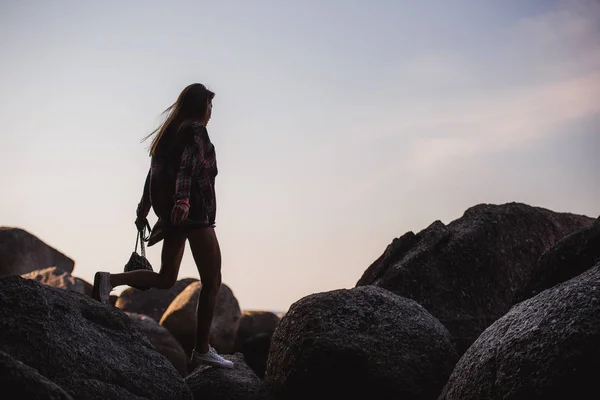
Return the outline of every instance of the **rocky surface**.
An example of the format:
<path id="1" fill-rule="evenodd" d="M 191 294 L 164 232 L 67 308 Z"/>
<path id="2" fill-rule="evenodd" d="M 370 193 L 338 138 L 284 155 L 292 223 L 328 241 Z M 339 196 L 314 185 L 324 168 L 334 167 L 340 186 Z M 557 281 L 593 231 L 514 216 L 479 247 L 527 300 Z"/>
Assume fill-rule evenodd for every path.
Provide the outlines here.
<path id="1" fill-rule="evenodd" d="M 366 286 L 352 289 L 343 289 L 306 296 L 292 305 L 277 327 L 273 335 L 264 379 L 276 399 L 344 398 L 373 398 L 434 399 L 440 392 L 458 359 L 449 333 L 441 323 L 417 303 L 375 286 Z"/>
<path id="2" fill-rule="evenodd" d="M 189 399 L 192 395 L 182 377 L 166 358 L 156 351 L 147 338 L 126 314 L 114 307 L 100 304 L 89 297 L 76 292 L 55 288 L 18 276 L 0 277 L 0 352 L 4 354 L 2 363 L 5 367 L 11 363 L 19 370 L 13 374 L 23 388 L 33 380 L 44 386 L 58 398 L 64 398 L 63 392 L 75 399 Z"/>
<path id="3" fill-rule="evenodd" d="M 463 353 L 486 328 L 507 312 L 514 303 L 517 293 L 526 285 L 531 272 L 542 254 L 564 237 L 593 223 L 594 219 L 585 216 L 558 212 L 519 203 L 509 203 L 500 205 L 481 204 L 467 209 L 462 217 L 446 225 L 438 220 L 417 234 L 410 232 L 393 241 L 382 255 L 365 272 L 356 286 L 375 285 L 416 301 L 442 322 L 452 334 L 459 353 Z"/>
<path id="4" fill-rule="evenodd" d="M 579 230 L 563 238 L 554 246 L 543 254 L 532 270 L 525 286 L 516 296 L 515 303 L 534 296 L 544 290 L 575 277 L 591 268 L 600 258 L 600 217 L 594 223 Z"/>
<path id="5" fill-rule="evenodd" d="M 241 313 L 237 299 L 225 284 L 220 291 L 210 340 L 219 352 L 236 363 L 231 371 L 204 366 L 188 367 L 186 351 L 191 351 L 196 323 L 196 304 L 201 284 L 197 279 L 183 278 L 169 291 L 127 289 L 120 296 L 110 295 L 111 305 L 102 305 L 88 297 L 92 285 L 72 275 L 72 269 L 46 264 L 52 257 L 30 245 L 31 255 L 0 237 L 0 266 L 29 271 L 0 278 L 0 383 L 4 393 L 18 392 L 18 398 L 70 399 L 305 399 L 360 398 L 437 400 L 595 398 L 594 375 L 599 369 L 600 261 L 599 220 L 579 215 L 561 213 L 517 203 L 498 205 L 478 205 L 467 210 L 462 217 L 446 225 L 438 221 L 417 234 L 410 232 L 393 241 L 381 257 L 367 269 L 355 288 L 306 295 L 282 313 L 259 311 Z"/>
<path id="6" fill-rule="evenodd" d="M 184 350 L 179 343 L 167 329 L 159 325 L 158 322 L 147 316 L 141 314 L 125 312 L 136 324 L 146 336 L 156 351 L 165 356 L 183 377 L 187 376 L 188 372 L 187 368 L 188 360 Z"/>
<path id="7" fill-rule="evenodd" d="M 186 381 L 195 398 L 193 399 L 202 400 L 210 399 L 213 400 L 270 400 L 270 394 L 265 385 L 245 362 L 243 355 L 239 353 L 232 355 L 224 355 L 225 358 L 234 362 L 234 369 L 223 369 L 206 366 L 200 366 L 187 376 Z"/>
<path id="8" fill-rule="evenodd" d="M 280 319 L 275 313 L 268 311 L 246 311 L 242 313 L 238 326 L 233 351 L 242 353 L 247 363 L 260 378 L 264 377 L 267 361 L 271 338 L 280 320 Z"/>
<path id="9" fill-rule="evenodd" d="M 467 351 L 456 366 L 439 400 L 501 400 L 522 399 L 535 400 L 558 399 L 598 399 L 596 380 L 600 368 L 600 262 L 593 268 L 569 281 L 562 283 L 518 304 L 488 328 Z"/>
<path id="10" fill-rule="evenodd" d="M 4 394 L 3 398 L 7 399 L 6 394 L 12 394 L 14 399 L 38 399 L 61 400 L 73 400 L 73 397 L 59 386 L 42 375 L 35 369 L 25 364 L 7 353 L 0 351 L 0 385 Z"/>

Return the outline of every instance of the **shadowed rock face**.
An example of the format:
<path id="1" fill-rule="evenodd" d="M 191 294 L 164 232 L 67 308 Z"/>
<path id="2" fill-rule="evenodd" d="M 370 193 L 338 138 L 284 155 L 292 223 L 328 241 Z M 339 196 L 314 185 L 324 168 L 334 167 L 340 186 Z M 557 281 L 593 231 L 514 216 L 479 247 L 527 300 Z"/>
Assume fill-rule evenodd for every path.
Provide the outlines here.
<path id="1" fill-rule="evenodd" d="M 202 400 L 206 399 L 217 400 L 266 400 L 270 399 L 268 390 L 265 385 L 246 363 L 242 354 L 238 353 L 231 355 L 223 356 L 234 363 L 234 369 L 227 369 L 215 368 L 207 366 L 201 366 L 195 369 L 191 374 L 186 377 L 186 382 L 193 394 L 195 399 Z"/>
<path id="2" fill-rule="evenodd" d="M 441 321 L 451 332 L 460 355 L 468 348 L 484 329 L 508 311 L 514 302 L 515 294 L 523 288 L 539 257 L 561 239 L 570 234 L 593 223 L 594 219 L 585 216 L 556 212 L 519 203 L 510 203 L 501 205 L 478 205 L 466 210 L 463 216 L 447 225 L 437 221 L 417 234 L 409 232 L 392 242 L 381 257 L 368 268 L 358 282 L 356 286 L 373 285 L 385 288 L 399 295 L 415 300 Z"/>
<path id="3" fill-rule="evenodd" d="M 127 315 L 115 307 L 100 304 L 87 296 L 76 292 L 50 287 L 19 276 L 0 277 L 0 352 L 6 354 L 2 363 L 18 364 L 21 372 L 20 381 L 23 386 L 29 379 L 53 388 L 57 396 L 63 394 L 56 386 L 74 399 L 131 399 L 135 398 L 156 399 L 191 399 L 191 394 L 181 376 L 168 360 L 155 350 L 145 335 Z"/>
<path id="4" fill-rule="evenodd" d="M 11 275 L 22 275 L 37 270 L 44 269 L 50 267 L 57 267 L 66 272 L 72 273 L 74 268 L 75 262 L 70 258 L 44 242 L 34 235 L 25 230 L 15 227 L 0 227 L 0 277 Z"/>
<path id="5" fill-rule="evenodd" d="M 293 304 L 278 325 L 272 338 L 265 379 L 268 386 L 277 399 L 348 398 L 362 398 L 435 399 L 444 385 L 458 358 L 447 329 L 421 306 L 414 301 L 400 297 L 384 289 L 373 286 L 367 286 L 347 290 L 343 289 L 306 296 Z"/>
<path id="6" fill-rule="evenodd" d="M 167 329 L 159 325 L 158 322 L 147 316 L 141 314 L 125 312 L 144 333 L 156 350 L 167 358 L 183 377 L 187 376 L 188 372 L 187 367 L 188 359 L 183 349 L 179 343 Z"/>
<path id="7" fill-rule="evenodd" d="M 248 364 L 260 378 L 264 378 L 271 338 L 280 320 L 280 319 L 275 313 L 268 311 L 256 311 L 246 311 L 242 313 L 238 326 L 233 351 L 242 353 L 245 359 Z"/>
<path id="8" fill-rule="evenodd" d="M 0 383 L 3 393 L 15 393 L 19 394 L 14 398 L 31 399 L 68 400 L 74 400 L 71 396 L 56 384 L 40 374 L 37 370 L 23 363 L 6 353 L 0 351 Z"/>
<path id="9" fill-rule="evenodd" d="M 520 303 L 489 327 L 472 345 L 457 364 L 439 400 L 500 400 L 593 399 L 598 397 L 597 380 L 600 367 L 600 262 L 591 269 L 570 280 L 542 292 L 536 296 Z"/>
<path id="10" fill-rule="evenodd" d="M 526 285 L 516 296 L 514 302 L 516 303 L 536 295 L 542 291 L 575 277 L 592 267 L 600 258 L 600 217 L 594 223 L 567 236 L 542 255 L 531 272 Z"/>

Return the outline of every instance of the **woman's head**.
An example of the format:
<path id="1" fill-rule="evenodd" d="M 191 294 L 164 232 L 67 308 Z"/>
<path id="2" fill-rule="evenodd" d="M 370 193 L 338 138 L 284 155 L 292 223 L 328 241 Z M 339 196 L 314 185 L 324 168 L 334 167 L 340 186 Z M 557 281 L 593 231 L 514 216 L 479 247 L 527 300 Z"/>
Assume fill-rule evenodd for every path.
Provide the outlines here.
<path id="1" fill-rule="evenodd" d="M 208 90 L 205 86 L 199 83 L 194 83 L 183 89 L 176 102 L 163 112 L 169 114 L 164 122 L 154 131 L 148 136 L 144 140 L 156 133 L 150 147 L 150 155 L 154 155 L 161 139 L 165 134 L 168 128 L 176 128 L 170 130 L 170 134 L 175 134 L 183 124 L 194 122 L 200 122 L 206 125 L 210 119 L 212 112 L 212 101 L 215 95 L 212 91 Z"/>

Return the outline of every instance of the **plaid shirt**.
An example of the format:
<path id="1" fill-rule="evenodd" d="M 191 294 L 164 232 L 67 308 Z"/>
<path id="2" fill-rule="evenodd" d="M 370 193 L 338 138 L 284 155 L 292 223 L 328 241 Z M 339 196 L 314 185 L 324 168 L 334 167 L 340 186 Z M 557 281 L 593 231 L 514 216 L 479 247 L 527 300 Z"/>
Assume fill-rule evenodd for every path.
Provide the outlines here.
<path id="1" fill-rule="evenodd" d="M 205 213 L 209 223 L 214 223 L 216 211 L 215 178 L 218 172 L 214 146 L 210 140 L 206 127 L 199 123 L 193 123 L 190 128 L 191 134 L 184 133 L 185 142 L 178 165 L 170 165 L 166 158 L 153 157 L 150 169 L 146 179 L 142 198 L 138 206 L 138 215 L 147 216 L 153 203 L 154 192 L 151 187 L 155 185 L 162 188 L 170 188 L 169 193 L 157 193 L 161 196 L 171 196 L 173 203 L 181 199 L 188 200 L 190 204 L 190 212 L 202 209 L 203 214 Z M 166 181 L 168 181 L 166 186 L 160 185 Z"/>

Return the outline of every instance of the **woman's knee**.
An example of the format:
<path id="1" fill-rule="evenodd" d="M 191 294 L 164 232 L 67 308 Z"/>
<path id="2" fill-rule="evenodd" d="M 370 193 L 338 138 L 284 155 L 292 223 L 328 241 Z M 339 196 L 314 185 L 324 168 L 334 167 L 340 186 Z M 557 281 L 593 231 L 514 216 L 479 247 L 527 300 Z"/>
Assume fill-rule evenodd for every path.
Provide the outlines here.
<path id="1" fill-rule="evenodd" d="M 177 280 L 177 276 L 174 276 L 170 274 L 159 273 L 158 276 L 157 280 L 154 286 L 155 288 L 160 289 L 168 289 L 172 288 L 175 284 Z"/>

